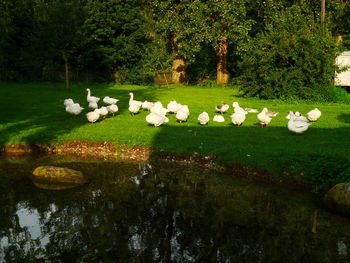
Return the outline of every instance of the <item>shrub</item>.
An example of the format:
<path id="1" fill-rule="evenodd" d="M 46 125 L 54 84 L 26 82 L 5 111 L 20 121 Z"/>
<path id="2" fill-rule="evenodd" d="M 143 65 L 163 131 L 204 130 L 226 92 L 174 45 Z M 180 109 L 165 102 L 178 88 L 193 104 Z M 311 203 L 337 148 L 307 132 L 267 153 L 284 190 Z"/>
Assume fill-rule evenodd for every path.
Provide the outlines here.
<path id="1" fill-rule="evenodd" d="M 334 83 L 334 73 L 337 69 L 334 63 L 338 48 L 335 43 L 335 41 L 327 30 L 321 30 L 316 24 L 312 16 L 303 14 L 301 8 L 297 6 L 292 6 L 284 11 L 267 27 L 265 31 L 257 34 L 256 37 L 244 44 L 245 52 L 240 66 L 242 73 L 239 79 L 242 90 L 245 96 L 253 96 L 266 99 L 282 98 L 280 99 L 296 98 L 309 100 L 312 99 L 324 101 L 329 101 L 331 96 L 328 88 Z"/>
<path id="2" fill-rule="evenodd" d="M 340 87 L 332 87 L 331 91 L 333 99 L 334 102 L 338 102 L 348 104 L 350 104 L 350 96 L 348 92 L 344 89 Z"/>

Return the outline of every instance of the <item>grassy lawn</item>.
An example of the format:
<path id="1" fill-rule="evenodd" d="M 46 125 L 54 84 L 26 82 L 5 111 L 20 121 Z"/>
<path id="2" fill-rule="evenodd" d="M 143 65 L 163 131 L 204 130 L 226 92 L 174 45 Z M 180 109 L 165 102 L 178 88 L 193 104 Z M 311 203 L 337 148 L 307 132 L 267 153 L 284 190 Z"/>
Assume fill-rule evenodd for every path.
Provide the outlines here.
<path id="1" fill-rule="evenodd" d="M 321 160 L 329 158 L 338 162 L 350 162 L 350 105 L 338 104 L 297 103 L 291 104 L 274 101 L 241 98 L 236 90 L 225 88 L 209 88 L 186 86 L 154 87 L 108 84 L 74 84 L 71 91 L 64 90 L 60 84 L 45 83 L 13 84 L 1 83 L 0 88 L 1 102 L 0 145 L 18 143 L 61 143 L 71 140 L 106 141 L 118 144 L 152 146 L 165 151 L 180 153 L 197 153 L 201 155 L 218 155 L 222 161 L 229 163 L 234 162 L 253 164 L 271 170 L 279 171 L 285 168 L 293 169 L 293 167 L 309 163 L 313 165 L 312 160 L 317 156 L 321 156 Z M 134 92 L 135 100 L 161 101 L 165 107 L 170 100 L 189 105 L 190 117 L 186 123 L 176 123 L 174 115 L 169 115 L 169 122 L 165 125 L 157 128 L 149 126 L 144 119 L 148 113 L 144 111 L 132 117 L 128 111 L 128 91 Z M 238 101 L 242 107 L 263 108 L 280 112 L 266 129 L 261 129 L 257 121 L 256 114 L 248 114 L 247 119 L 241 127 L 233 126 L 229 117 L 232 107 L 225 115 L 225 123 L 210 122 L 207 126 L 200 126 L 197 122 L 198 115 L 206 110 L 212 119 L 215 113 L 215 105 L 225 101 L 231 105 L 233 101 Z M 89 87 L 92 91 L 92 95 L 100 97 L 109 96 L 119 99 L 119 113 L 95 124 L 88 123 L 85 115 L 87 108 L 85 89 Z M 299 111 L 304 114 L 317 106 L 322 112 L 321 118 L 311 126 L 305 134 L 295 135 L 288 131 L 286 115 L 288 110 Z M 75 117 L 67 114 L 63 106 L 63 100 L 69 97 L 86 108 L 81 115 Z"/>

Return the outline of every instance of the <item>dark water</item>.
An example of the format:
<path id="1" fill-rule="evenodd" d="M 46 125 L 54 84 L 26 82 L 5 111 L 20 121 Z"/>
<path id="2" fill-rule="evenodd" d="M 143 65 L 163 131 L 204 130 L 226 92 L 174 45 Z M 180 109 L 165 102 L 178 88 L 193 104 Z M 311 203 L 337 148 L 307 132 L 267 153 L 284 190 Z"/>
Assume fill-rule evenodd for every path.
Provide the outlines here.
<path id="1" fill-rule="evenodd" d="M 101 162 L 56 162 L 39 160 L 23 161 L 2 160 L 0 166 L 0 262 L 299 262 L 350 262 L 350 219 L 325 212 L 317 200 L 310 195 L 264 187 L 236 181 L 217 170 L 173 164 L 158 163 L 144 164 Z M 61 191 L 42 190 L 35 187 L 27 177 L 37 165 L 52 164 L 82 170 L 91 183 L 78 188 Z"/>

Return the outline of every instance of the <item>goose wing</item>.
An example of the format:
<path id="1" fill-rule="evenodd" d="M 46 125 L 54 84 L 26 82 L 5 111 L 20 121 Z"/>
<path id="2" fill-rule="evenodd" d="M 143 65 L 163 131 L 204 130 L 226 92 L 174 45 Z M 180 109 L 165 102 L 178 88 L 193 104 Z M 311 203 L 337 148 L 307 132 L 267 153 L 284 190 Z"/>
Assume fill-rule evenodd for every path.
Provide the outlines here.
<path id="1" fill-rule="evenodd" d="M 293 123 L 296 128 L 300 128 L 311 125 L 307 122 L 301 121 L 294 121 Z"/>

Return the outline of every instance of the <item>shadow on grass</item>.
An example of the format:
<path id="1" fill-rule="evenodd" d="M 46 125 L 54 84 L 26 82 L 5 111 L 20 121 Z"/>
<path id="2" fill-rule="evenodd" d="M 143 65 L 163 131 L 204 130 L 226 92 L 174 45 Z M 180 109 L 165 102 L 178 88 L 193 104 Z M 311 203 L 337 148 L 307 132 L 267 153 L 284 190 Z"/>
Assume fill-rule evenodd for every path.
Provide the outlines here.
<path id="1" fill-rule="evenodd" d="M 119 99 L 118 105 L 120 114 L 128 110 L 128 103 L 129 99 L 128 92 L 133 90 L 136 100 L 144 100 L 153 101 L 157 100 L 157 95 L 162 94 L 163 87 L 125 86 L 116 87 L 112 84 L 73 84 L 71 90 L 65 90 L 60 85 L 49 83 L 36 83 L 26 84 L 2 83 L 0 86 L 0 96 L 5 99 L 1 102 L 0 109 L 1 114 L 0 131 L 0 145 L 14 142 L 18 142 L 30 144 L 35 142 L 46 143 L 54 142 L 56 138 L 88 123 L 85 116 L 90 110 L 86 101 L 86 88 L 90 88 L 93 95 L 101 98 L 99 106 L 105 105 L 102 101 L 104 96 L 114 97 Z M 72 116 L 65 112 L 63 101 L 67 98 L 71 98 L 85 108 L 79 116 Z"/>
<path id="2" fill-rule="evenodd" d="M 249 127 L 234 127 L 230 125 L 226 127 L 194 126 L 172 126 L 169 125 L 160 127 L 158 132 L 154 138 L 153 145 L 160 150 L 156 154 L 160 152 L 173 152 L 189 154 L 207 155 L 214 155 L 219 157 L 223 162 L 232 163 L 234 162 L 239 163 L 257 165 L 272 171 L 283 171 L 284 168 L 291 168 L 301 165 L 307 165 L 310 156 L 324 156 L 337 159 L 339 157 L 349 162 L 350 150 L 349 128 L 323 129 L 310 127 L 306 133 L 299 135 L 291 133 L 287 128 L 281 127 L 276 127 L 260 128 L 259 126 Z"/>
<path id="3" fill-rule="evenodd" d="M 350 123 L 350 114 L 346 114 L 342 113 L 341 114 L 337 116 L 337 119 L 342 122 L 346 123 Z"/>

